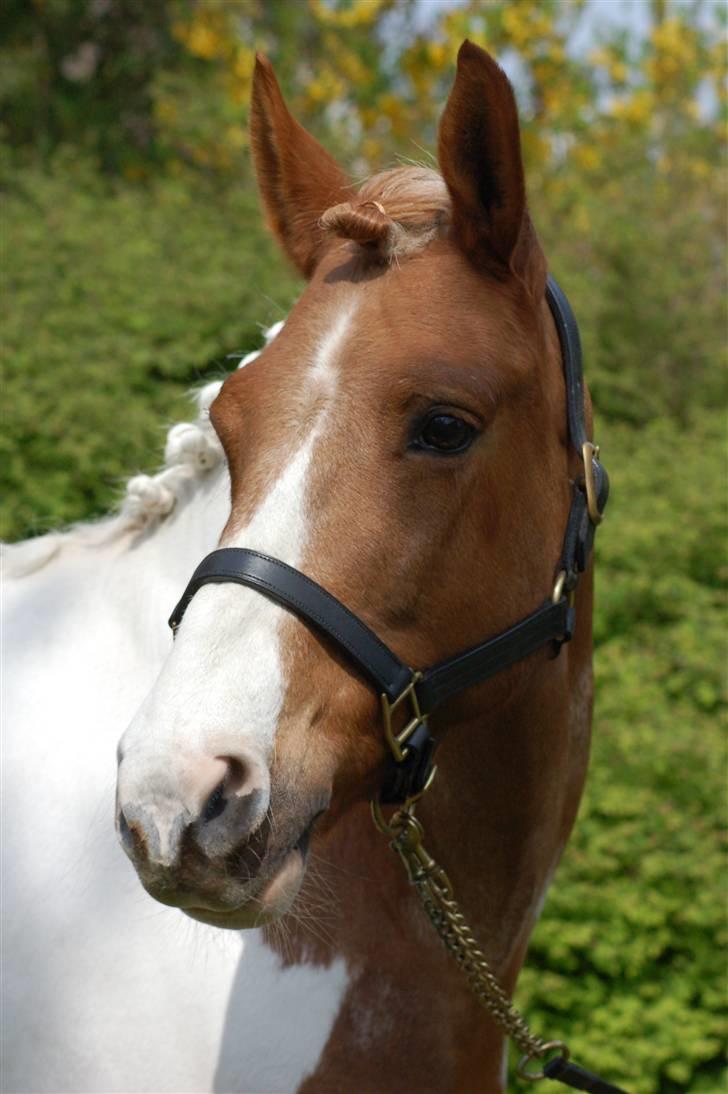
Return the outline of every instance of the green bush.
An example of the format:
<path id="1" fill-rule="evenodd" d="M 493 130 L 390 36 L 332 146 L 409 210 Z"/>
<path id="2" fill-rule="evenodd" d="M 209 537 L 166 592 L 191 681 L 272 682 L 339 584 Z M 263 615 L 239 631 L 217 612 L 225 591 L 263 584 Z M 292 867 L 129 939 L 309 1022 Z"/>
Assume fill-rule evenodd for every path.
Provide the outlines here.
<path id="1" fill-rule="evenodd" d="M 725 488 L 724 416 L 703 410 L 682 433 L 664 418 L 639 431 L 616 425 L 599 429 L 614 489 L 608 517 L 598 541 L 595 657 L 597 701 L 591 769 L 581 813 L 533 940 L 518 995 L 537 1028 L 570 1041 L 576 1057 L 636 1094 L 720 1090 L 724 1024 L 719 1015 L 725 993 L 726 891 L 723 816 L 726 756 L 717 728 L 725 710 L 725 643 L 724 606 L 726 510 L 719 502 Z"/>
<path id="2" fill-rule="evenodd" d="M 188 388 L 229 369 L 225 354 L 260 345 L 261 329 L 285 315 L 297 284 L 283 268 L 263 227 L 255 197 L 248 191 L 228 192 L 167 179 L 142 187 L 106 183 L 67 156 L 46 176 L 31 170 L 16 174 L 4 201 L 4 293 L 11 302 L 1 329 L 5 403 L 12 408 L 0 443 L 1 471 L 0 537 L 12 538 L 107 511 L 123 483 L 134 470 L 155 465 L 167 423 L 189 416 Z"/>

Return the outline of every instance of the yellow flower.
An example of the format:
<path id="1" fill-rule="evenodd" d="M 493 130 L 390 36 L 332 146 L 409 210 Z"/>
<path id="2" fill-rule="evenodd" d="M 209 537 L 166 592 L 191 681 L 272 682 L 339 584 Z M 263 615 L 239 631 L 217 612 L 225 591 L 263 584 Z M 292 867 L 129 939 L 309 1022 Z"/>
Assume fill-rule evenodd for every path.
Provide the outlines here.
<path id="1" fill-rule="evenodd" d="M 601 165 L 602 158 L 599 152 L 595 146 L 591 145 L 578 144 L 574 148 L 572 154 L 575 164 L 580 168 L 586 171 L 593 171 Z"/>
<path id="2" fill-rule="evenodd" d="M 610 51 L 604 48 L 597 48 L 591 50 L 588 55 L 589 62 L 595 67 L 608 67 L 611 62 L 611 55 Z"/>
<path id="3" fill-rule="evenodd" d="M 309 6 L 312 13 L 322 24 L 345 28 L 360 27 L 375 21 L 389 0 L 353 0 L 348 7 L 343 8 L 333 7 L 321 0 L 309 0 Z"/>
<path id="4" fill-rule="evenodd" d="M 524 9 L 521 5 L 514 3 L 510 3 L 503 11 L 501 17 L 501 23 L 504 30 L 515 46 L 523 45 L 528 41 L 530 34 L 530 30 L 527 23 L 527 19 L 524 19 L 522 13 Z"/>
<path id="5" fill-rule="evenodd" d="M 644 124 L 650 120 L 655 106 L 654 96 L 651 90 L 644 88 L 638 90 L 628 99 L 617 100 L 613 103 L 611 112 L 614 117 L 629 123 L 639 125 Z"/>
<path id="6" fill-rule="evenodd" d="M 616 58 L 611 61 L 608 67 L 609 73 L 612 79 L 616 83 L 623 83 L 627 80 L 628 74 L 628 68 L 624 62 Z"/>
<path id="7" fill-rule="evenodd" d="M 691 53 L 691 36 L 685 22 L 673 17 L 665 20 L 655 26 L 652 36 L 653 43 L 657 51 L 684 58 L 687 53 Z"/>
<path id="8" fill-rule="evenodd" d="M 696 179 L 703 180 L 711 176 L 712 172 L 712 168 L 711 165 L 703 160 L 697 159 L 691 161 L 689 165 L 690 172 Z"/>
<path id="9" fill-rule="evenodd" d="M 544 111 L 551 120 L 555 119 L 559 116 L 568 100 L 568 94 L 565 94 L 564 86 L 557 83 L 546 83 L 543 87 L 543 99 Z"/>
<path id="10" fill-rule="evenodd" d="M 315 103 L 325 102 L 327 95 L 326 83 L 321 77 L 315 77 L 307 86 L 306 90 L 308 98 Z"/>
<path id="11" fill-rule="evenodd" d="M 336 57 L 337 65 L 339 69 L 349 82 L 355 85 L 365 85 L 371 78 L 371 74 L 354 49 L 342 49 L 341 44 L 337 43 L 331 51 Z"/>
<path id="12" fill-rule="evenodd" d="M 443 68 L 449 62 L 448 52 L 444 44 L 438 42 L 428 43 L 427 50 L 428 60 L 433 67 L 438 68 Z"/>
<path id="13" fill-rule="evenodd" d="M 226 141 L 230 148 L 238 151 L 247 146 L 248 136 L 246 129 L 241 126 L 228 126 L 225 132 Z"/>
<path id="14" fill-rule="evenodd" d="M 380 142 L 373 138 L 368 138 L 363 141 L 362 148 L 362 152 L 365 159 L 370 165 L 375 164 L 381 159 L 382 153 L 382 147 Z"/>
<path id="15" fill-rule="evenodd" d="M 210 60 L 224 52 L 224 42 L 210 27 L 196 22 L 190 27 L 186 42 L 188 50 L 194 55 L 204 59 Z"/>
<path id="16" fill-rule="evenodd" d="M 326 104 L 340 98 L 344 95 L 346 88 L 344 81 L 331 68 L 327 67 L 321 69 L 305 89 L 309 102 L 317 104 Z"/>
<path id="17" fill-rule="evenodd" d="M 255 54 L 254 50 L 242 46 L 238 46 L 233 66 L 233 73 L 238 79 L 250 81 L 254 66 Z"/>

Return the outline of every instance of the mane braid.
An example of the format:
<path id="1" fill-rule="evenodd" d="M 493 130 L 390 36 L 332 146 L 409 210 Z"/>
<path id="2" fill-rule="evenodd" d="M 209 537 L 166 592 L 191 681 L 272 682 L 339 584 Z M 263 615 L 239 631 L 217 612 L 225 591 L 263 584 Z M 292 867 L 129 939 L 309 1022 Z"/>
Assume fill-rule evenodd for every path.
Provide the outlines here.
<path id="1" fill-rule="evenodd" d="M 177 507 L 190 498 L 207 475 L 222 464 L 224 457 L 222 447 L 210 421 L 209 408 L 224 382 L 217 380 L 208 383 L 192 394 L 199 413 L 193 421 L 176 423 L 168 431 L 164 452 L 164 464 L 155 474 L 137 474 L 129 479 L 117 511 L 95 521 L 77 523 L 64 531 L 55 531 L 13 544 L 0 544 L 0 555 L 6 576 L 19 577 L 35 572 L 54 559 L 63 548 L 72 546 L 99 547 L 115 542 L 124 535 L 146 531 L 161 523 Z M 264 332 L 264 348 L 273 340 L 283 326 L 282 320 Z M 261 350 L 256 350 L 242 357 L 237 367 L 243 367 L 259 356 Z"/>
<path id="2" fill-rule="evenodd" d="M 423 166 L 408 166 L 397 168 L 375 175 L 362 185 L 355 200 L 337 205 L 327 210 L 320 219 L 320 227 L 329 233 L 357 243 L 369 253 L 386 262 L 392 262 L 401 257 L 423 249 L 431 240 L 441 235 L 450 220 L 450 199 L 446 184 L 438 172 Z"/>

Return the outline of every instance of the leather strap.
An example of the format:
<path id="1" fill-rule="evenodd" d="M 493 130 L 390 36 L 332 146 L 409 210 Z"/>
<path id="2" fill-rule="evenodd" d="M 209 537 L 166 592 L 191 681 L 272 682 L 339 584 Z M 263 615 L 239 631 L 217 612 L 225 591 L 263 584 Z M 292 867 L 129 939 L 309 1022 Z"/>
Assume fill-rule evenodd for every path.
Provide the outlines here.
<path id="1" fill-rule="evenodd" d="M 556 326 L 562 353 L 562 359 L 566 384 L 567 417 L 570 437 L 573 446 L 581 458 L 583 444 L 589 440 L 586 430 L 582 350 L 578 326 L 573 312 L 567 298 L 553 277 L 549 274 L 546 287 L 546 299 Z"/>
<path id="2" fill-rule="evenodd" d="M 582 350 L 578 326 L 567 297 L 553 277 L 549 274 L 546 287 L 546 299 L 556 327 L 561 349 L 565 384 L 568 431 L 572 445 L 579 456 L 583 460 L 583 445 L 589 441 L 586 424 Z M 592 472 L 596 488 L 598 507 L 603 514 L 609 495 L 609 479 L 605 468 L 596 458 L 592 458 Z M 590 520 L 581 535 L 581 552 L 587 560 L 592 548 L 595 529 Z M 577 569 L 582 573 L 586 566 L 586 560 Z"/>
<path id="3" fill-rule="evenodd" d="M 252 550 L 237 548 L 223 548 L 212 552 L 198 566 L 169 620 L 170 627 L 176 631 L 193 596 L 204 584 L 231 582 L 254 588 L 288 609 L 326 635 L 353 660 L 364 675 L 394 702 L 411 680 L 412 672 L 382 641 L 375 633 L 336 598 L 307 576 L 278 560 Z"/>
<path id="4" fill-rule="evenodd" d="M 607 1082 L 598 1076 L 559 1056 L 546 1064 L 543 1069 L 544 1077 L 548 1078 L 580 1091 L 590 1092 L 590 1094 L 628 1094 L 623 1089 Z"/>
<path id="5" fill-rule="evenodd" d="M 549 602 L 507 630 L 425 671 L 416 689 L 421 709 L 428 714 L 462 691 L 491 677 L 511 665 L 527 657 L 548 643 L 554 641 L 563 641 L 569 639 L 569 608 L 566 598 L 554 603 Z"/>
<path id="6" fill-rule="evenodd" d="M 223 548 L 213 552 L 200 563 L 169 620 L 170 627 L 176 631 L 193 596 L 204 584 L 231 582 L 254 588 L 291 611 L 331 639 L 357 666 L 366 678 L 393 702 L 411 682 L 413 671 L 391 651 L 374 632 L 327 590 L 300 572 L 275 559 L 255 551 L 239 548 Z M 569 609 L 565 598 L 555 604 L 549 603 L 504 632 L 424 672 L 416 690 L 423 714 L 427 714 L 461 691 L 488 678 L 552 641 L 563 641 L 569 638 Z"/>

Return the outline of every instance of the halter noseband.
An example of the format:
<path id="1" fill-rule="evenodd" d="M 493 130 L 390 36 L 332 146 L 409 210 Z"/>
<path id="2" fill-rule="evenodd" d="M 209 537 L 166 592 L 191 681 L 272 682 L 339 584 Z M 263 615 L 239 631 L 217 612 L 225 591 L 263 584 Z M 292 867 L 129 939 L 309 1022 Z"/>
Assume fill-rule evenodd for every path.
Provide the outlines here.
<path id="1" fill-rule="evenodd" d="M 208 583 L 236 583 L 253 588 L 289 610 L 331 640 L 381 694 L 384 728 L 394 761 L 379 800 L 386 805 L 415 799 L 427 786 L 432 774 L 435 743 L 427 724 L 428 715 L 462 691 L 485 680 L 551 642 L 559 647 L 571 639 L 574 628 L 574 591 L 579 577 L 588 565 L 596 528 L 602 519 L 609 492 L 609 480 L 595 447 L 588 439 L 585 420 L 582 356 L 578 327 L 567 299 L 553 278 L 549 277 L 545 293 L 560 340 L 565 381 L 569 439 L 584 465 L 584 478 L 575 484 L 553 593 L 541 607 L 503 632 L 429 668 L 416 671 L 410 668 L 360 619 L 330 593 L 301 572 L 276 559 L 245 548 L 224 548 L 213 551 L 199 564 L 168 622 L 175 633 L 188 605 L 199 588 Z M 407 703 L 411 712 L 404 728 L 394 732 L 393 711 Z"/>

